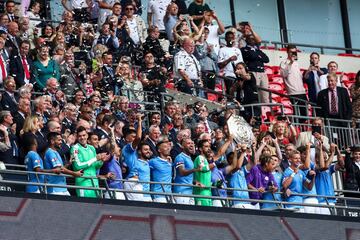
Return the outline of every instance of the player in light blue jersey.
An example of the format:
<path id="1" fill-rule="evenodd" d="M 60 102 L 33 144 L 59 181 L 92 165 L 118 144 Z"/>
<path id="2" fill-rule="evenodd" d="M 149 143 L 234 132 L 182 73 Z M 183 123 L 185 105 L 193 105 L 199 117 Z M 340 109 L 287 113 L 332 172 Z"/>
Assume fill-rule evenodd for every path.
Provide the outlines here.
<path id="1" fill-rule="evenodd" d="M 56 169 L 60 169 L 62 173 L 71 175 L 75 177 L 81 177 L 83 172 L 82 170 L 75 172 L 68 169 L 64 167 L 63 161 L 60 155 L 57 150 L 61 148 L 62 140 L 61 134 L 56 132 L 50 132 L 47 137 L 48 139 L 49 147 L 45 153 L 44 161 L 45 169 L 51 170 Z M 66 188 L 58 187 L 47 187 L 47 191 L 49 194 L 62 195 L 70 196 L 70 194 Z M 66 178 L 63 176 L 47 176 L 47 183 L 51 184 L 66 185 Z"/>
<path id="2" fill-rule="evenodd" d="M 331 196 L 335 196 L 334 186 L 333 185 L 332 174 L 340 169 L 345 165 L 343 156 L 341 154 L 337 145 L 332 143 L 330 146 L 330 155 L 328 158 L 325 154 L 321 155 L 321 153 L 317 159 L 316 157 L 316 178 L 315 183 L 318 196 L 319 195 Z M 318 200 L 320 204 L 325 205 L 335 205 L 337 199 L 333 198 L 327 198 L 319 197 Z M 331 213 L 329 208 L 325 207 L 320 209 L 320 214 L 330 215 Z M 331 164 L 336 153 L 337 154 L 338 162 L 337 164 Z"/>
<path id="3" fill-rule="evenodd" d="M 138 161 L 137 149 L 142 137 L 142 115 L 137 113 L 136 119 L 137 117 L 138 124 L 137 129 L 127 128 L 123 129 L 124 136 L 126 143 L 122 150 L 122 161 L 128 168 L 129 172 L 127 176 L 127 181 L 124 182 L 124 189 L 134 191 L 143 191 L 143 185 L 139 182 Z M 130 192 L 126 194 L 127 199 L 130 200 L 143 201 L 144 197 L 143 193 L 130 193 Z"/>
<path id="4" fill-rule="evenodd" d="M 310 171 L 314 172 L 315 170 L 315 163 L 311 161 L 311 155 L 310 148 L 312 144 L 313 143 L 309 142 L 305 146 L 301 146 L 297 149 L 300 151 L 302 164 L 300 168 L 304 173 L 307 177 L 309 179 L 315 178 L 315 174 L 310 175 Z M 303 196 L 303 202 L 309 204 L 319 204 L 318 200 L 316 196 Z M 307 213 L 319 214 L 320 213 L 320 209 L 319 207 L 311 206 L 304 206 L 304 212 Z M 317 195 L 315 182 L 310 190 L 303 186 L 303 190 L 302 193 L 304 194 Z M 316 147 L 318 152 L 321 148 L 320 154 L 323 154 L 323 145 L 319 143 Z"/>
<path id="5" fill-rule="evenodd" d="M 150 170 L 149 161 L 153 153 L 152 152 L 149 145 L 147 143 L 143 142 L 139 144 L 138 149 L 138 158 L 136 163 L 136 167 L 139 179 L 142 182 L 150 182 L 151 178 L 150 177 Z M 149 192 L 150 190 L 150 184 L 148 183 L 142 183 L 142 188 L 144 192 Z M 152 201 L 150 194 L 143 194 L 143 201 Z"/>
<path id="6" fill-rule="evenodd" d="M 290 166 L 285 170 L 282 185 L 286 194 L 287 198 L 285 200 L 292 203 L 303 203 L 303 197 L 295 194 L 302 194 L 304 185 L 307 189 L 311 190 L 315 181 L 315 177 L 312 177 L 312 180 L 309 180 L 301 169 L 299 169 L 301 164 L 301 160 L 300 151 L 294 150 L 289 154 Z M 291 208 L 296 209 L 301 212 L 304 212 L 303 206 L 286 204 L 284 208 Z M 310 171 L 309 174 L 310 177 L 315 175 L 315 171 Z"/>
<path id="7" fill-rule="evenodd" d="M 279 192 L 281 192 L 281 189 L 283 177 L 283 173 L 281 168 L 279 159 L 277 155 L 272 155 L 272 159 L 275 161 L 276 165 L 276 166 L 272 174 L 278 187 L 278 189 L 276 194 L 269 191 L 268 191 L 263 194 L 263 200 L 280 201 L 282 201 L 282 197 L 280 193 L 278 193 Z M 262 203 L 261 205 L 261 209 L 271 210 L 276 209 L 281 207 L 281 205 L 280 204 L 270 203 Z M 276 184 L 271 184 L 274 185 Z"/>
<path id="8" fill-rule="evenodd" d="M 57 169 L 45 170 L 43 166 L 43 161 L 39 154 L 38 154 L 36 150 L 37 148 L 37 143 L 35 135 L 29 135 L 31 134 L 27 135 L 23 135 L 23 141 L 25 149 L 27 153 L 25 157 L 25 163 L 27 172 L 28 171 L 42 172 L 49 173 L 54 173 L 59 174 L 61 173 L 61 169 Z M 28 180 L 29 182 L 38 183 L 44 183 L 45 178 L 44 175 L 39 174 L 29 173 L 28 176 Z M 27 185 L 26 188 L 26 192 L 31 193 L 40 193 L 45 192 L 45 191 L 44 187 L 40 186 L 32 185 Z"/>
<path id="9" fill-rule="evenodd" d="M 175 159 L 175 163 L 176 173 L 175 177 L 174 182 L 178 184 L 184 184 L 193 185 L 193 173 L 201 170 L 200 168 L 194 169 L 194 164 L 190 156 L 195 154 L 195 146 L 193 141 L 189 138 L 181 139 L 181 144 L 183 152 L 178 155 Z M 194 189 L 190 186 L 174 186 L 174 193 L 184 194 L 188 195 L 192 195 Z M 183 197 L 175 196 L 174 198 L 177 204 L 181 204 L 194 205 L 195 203 L 193 197 Z"/>
<path id="10" fill-rule="evenodd" d="M 159 156 L 150 160 L 149 164 L 151 171 L 151 180 L 155 182 L 171 183 L 172 177 L 172 161 L 170 155 L 171 148 L 171 144 L 168 139 L 164 138 L 160 138 L 160 139 L 156 146 L 159 154 Z M 156 192 L 161 192 L 172 193 L 172 185 L 156 184 L 151 184 L 151 191 Z M 163 195 L 154 195 L 153 198 L 155 202 L 163 202 L 161 203 L 171 202 L 172 197 Z"/>

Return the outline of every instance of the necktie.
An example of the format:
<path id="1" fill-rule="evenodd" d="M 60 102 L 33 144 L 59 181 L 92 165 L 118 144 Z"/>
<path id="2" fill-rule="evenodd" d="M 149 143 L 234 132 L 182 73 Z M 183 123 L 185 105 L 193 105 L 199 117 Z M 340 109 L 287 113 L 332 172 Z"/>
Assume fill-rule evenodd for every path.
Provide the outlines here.
<path id="1" fill-rule="evenodd" d="M 4 61 L 2 56 L 0 56 L 0 66 L 2 74 L 2 80 L 4 81 L 6 77 L 6 75 L 7 75 L 5 66 Z"/>
<path id="2" fill-rule="evenodd" d="M 337 113 L 336 104 L 337 106 L 336 101 L 336 99 L 335 94 L 333 90 L 331 90 L 331 103 L 330 108 L 331 106 L 330 111 L 330 113 L 334 115 L 338 114 Z"/>
<path id="3" fill-rule="evenodd" d="M 22 58 L 22 63 L 25 75 L 25 78 L 29 80 L 30 78 L 30 74 L 26 60 L 26 58 L 24 55 Z"/>
<path id="4" fill-rule="evenodd" d="M 13 102 L 17 103 L 17 102 L 13 94 L 11 95 L 10 96 L 13 101 Z"/>

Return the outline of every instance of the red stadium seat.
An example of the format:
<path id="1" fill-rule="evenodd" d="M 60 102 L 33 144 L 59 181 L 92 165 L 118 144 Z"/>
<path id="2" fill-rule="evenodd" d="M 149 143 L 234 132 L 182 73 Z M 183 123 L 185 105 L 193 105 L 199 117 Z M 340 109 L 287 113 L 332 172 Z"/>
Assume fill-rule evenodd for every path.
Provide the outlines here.
<path id="1" fill-rule="evenodd" d="M 357 57 L 357 55 L 355 54 L 339 53 L 341 54 L 337 54 L 338 56 L 349 57 Z"/>
<path id="2" fill-rule="evenodd" d="M 291 107 L 284 107 L 284 114 L 287 115 L 293 115 L 293 108 Z"/>
<path id="3" fill-rule="evenodd" d="M 356 73 L 349 72 L 351 73 L 346 73 L 346 74 L 350 81 L 351 80 L 355 80 L 356 76 Z"/>
<path id="4" fill-rule="evenodd" d="M 273 75 L 272 78 L 272 82 L 280 83 L 283 84 L 284 83 L 283 79 L 281 75 Z"/>
<path id="5" fill-rule="evenodd" d="M 276 82 L 270 82 L 269 85 L 269 89 L 275 91 L 283 92 L 283 84 Z"/>
<path id="6" fill-rule="evenodd" d="M 280 67 L 278 66 L 273 66 L 271 67 L 273 71 L 273 74 L 279 74 L 280 70 Z"/>
<path id="7" fill-rule="evenodd" d="M 351 86 L 355 81 L 346 80 L 346 82 L 344 79 L 343 84 L 344 84 L 346 88 L 350 88 Z"/>

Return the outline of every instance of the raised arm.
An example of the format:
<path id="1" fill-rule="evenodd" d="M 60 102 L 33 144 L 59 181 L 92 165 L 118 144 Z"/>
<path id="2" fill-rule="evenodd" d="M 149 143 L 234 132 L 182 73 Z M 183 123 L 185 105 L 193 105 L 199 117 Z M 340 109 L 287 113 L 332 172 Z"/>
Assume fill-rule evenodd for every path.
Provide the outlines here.
<path id="1" fill-rule="evenodd" d="M 213 159 L 215 160 L 213 161 L 216 161 L 221 158 L 221 156 L 225 154 L 226 151 L 230 145 L 233 141 L 233 136 L 230 136 L 227 140 L 220 148 L 216 154 Z"/>
<path id="2" fill-rule="evenodd" d="M 320 147 L 319 145 L 319 169 L 321 170 L 325 169 L 325 162 L 323 150 L 322 144 Z"/>
<path id="3" fill-rule="evenodd" d="M 142 137 L 142 119 L 143 115 L 141 114 L 137 114 L 136 117 L 137 117 L 138 123 L 136 135 L 135 139 L 132 143 L 132 148 L 135 149 L 136 149 L 140 142 Z"/>
<path id="4" fill-rule="evenodd" d="M 309 141 L 306 145 L 306 156 L 304 164 L 304 168 L 306 169 L 310 169 L 311 156 L 310 151 L 311 144 Z"/>

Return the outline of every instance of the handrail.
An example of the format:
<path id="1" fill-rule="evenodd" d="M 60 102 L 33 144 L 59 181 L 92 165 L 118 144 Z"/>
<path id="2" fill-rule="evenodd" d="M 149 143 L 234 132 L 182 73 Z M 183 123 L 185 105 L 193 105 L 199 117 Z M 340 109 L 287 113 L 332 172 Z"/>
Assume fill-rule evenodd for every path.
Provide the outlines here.
<path id="1" fill-rule="evenodd" d="M 163 182 L 148 181 L 150 182 L 144 181 L 135 180 L 127 179 L 114 179 L 115 181 L 128 182 L 134 182 L 144 184 L 156 185 L 154 184 L 161 185 L 182 186 L 187 187 L 196 188 L 197 186 L 189 184 L 169 183 Z M 45 173 L 32 171 L 10 170 L 0 170 L 0 173 L 12 173 L 24 175 L 31 174 L 40 175 L 55 176 L 59 177 L 60 176 L 72 178 L 75 176 L 63 174 Z M 355 200 L 360 201 L 360 199 L 356 198 L 336 196 L 321 195 L 309 194 L 297 193 L 293 193 L 291 194 L 295 196 L 314 197 L 327 198 L 334 199 Z M 223 188 L 223 189 L 231 191 L 256 192 L 260 192 L 257 190 L 247 189 L 231 188 L 227 187 L 229 188 Z M 94 179 L 98 179 L 105 180 L 107 179 L 96 177 L 98 176 L 81 176 L 79 178 Z M 47 185 L 45 186 L 50 186 L 55 185 L 53 186 L 58 187 L 61 185 L 54 184 L 50 184 L 44 183 Z M 217 187 L 213 186 L 210 186 L 205 188 L 214 189 L 218 189 Z M 31 185 L 37 185 L 32 182 L 28 182 L 30 186 Z M 277 192 L 274 194 L 283 194 L 283 192 Z M 356 193 L 360 195 L 360 192 Z M 266 192 L 270 192 L 272 191 L 268 191 Z"/>
<path id="2" fill-rule="evenodd" d="M 206 198 L 206 199 L 219 200 L 241 202 L 270 203 L 286 205 L 301 206 L 318 207 L 322 208 L 352 210 L 356 210 L 360 211 L 360 207 L 347 206 L 335 205 L 331 205 L 315 204 L 296 202 L 289 202 L 273 200 L 252 199 L 228 197 L 212 196 L 196 195 L 172 193 L 168 192 L 161 192 L 143 191 L 123 189 L 115 189 L 109 188 L 108 190 L 111 191 L 126 193 L 133 193 L 154 195 L 158 195 L 176 197 Z M 95 187 L 80 186 L 64 185 L 37 183 L 26 182 L 20 181 L 16 181 L 0 180 L 0 183 L 5 183 L 12 184 L 16 183 L 22 185 L 34 185 L 38 186 L 57 187 L 65 188 L 80 189 L 100 191 L 108 191 L 105 188 Z M 283 208 L 278 207 L 279 210 Z"/>

